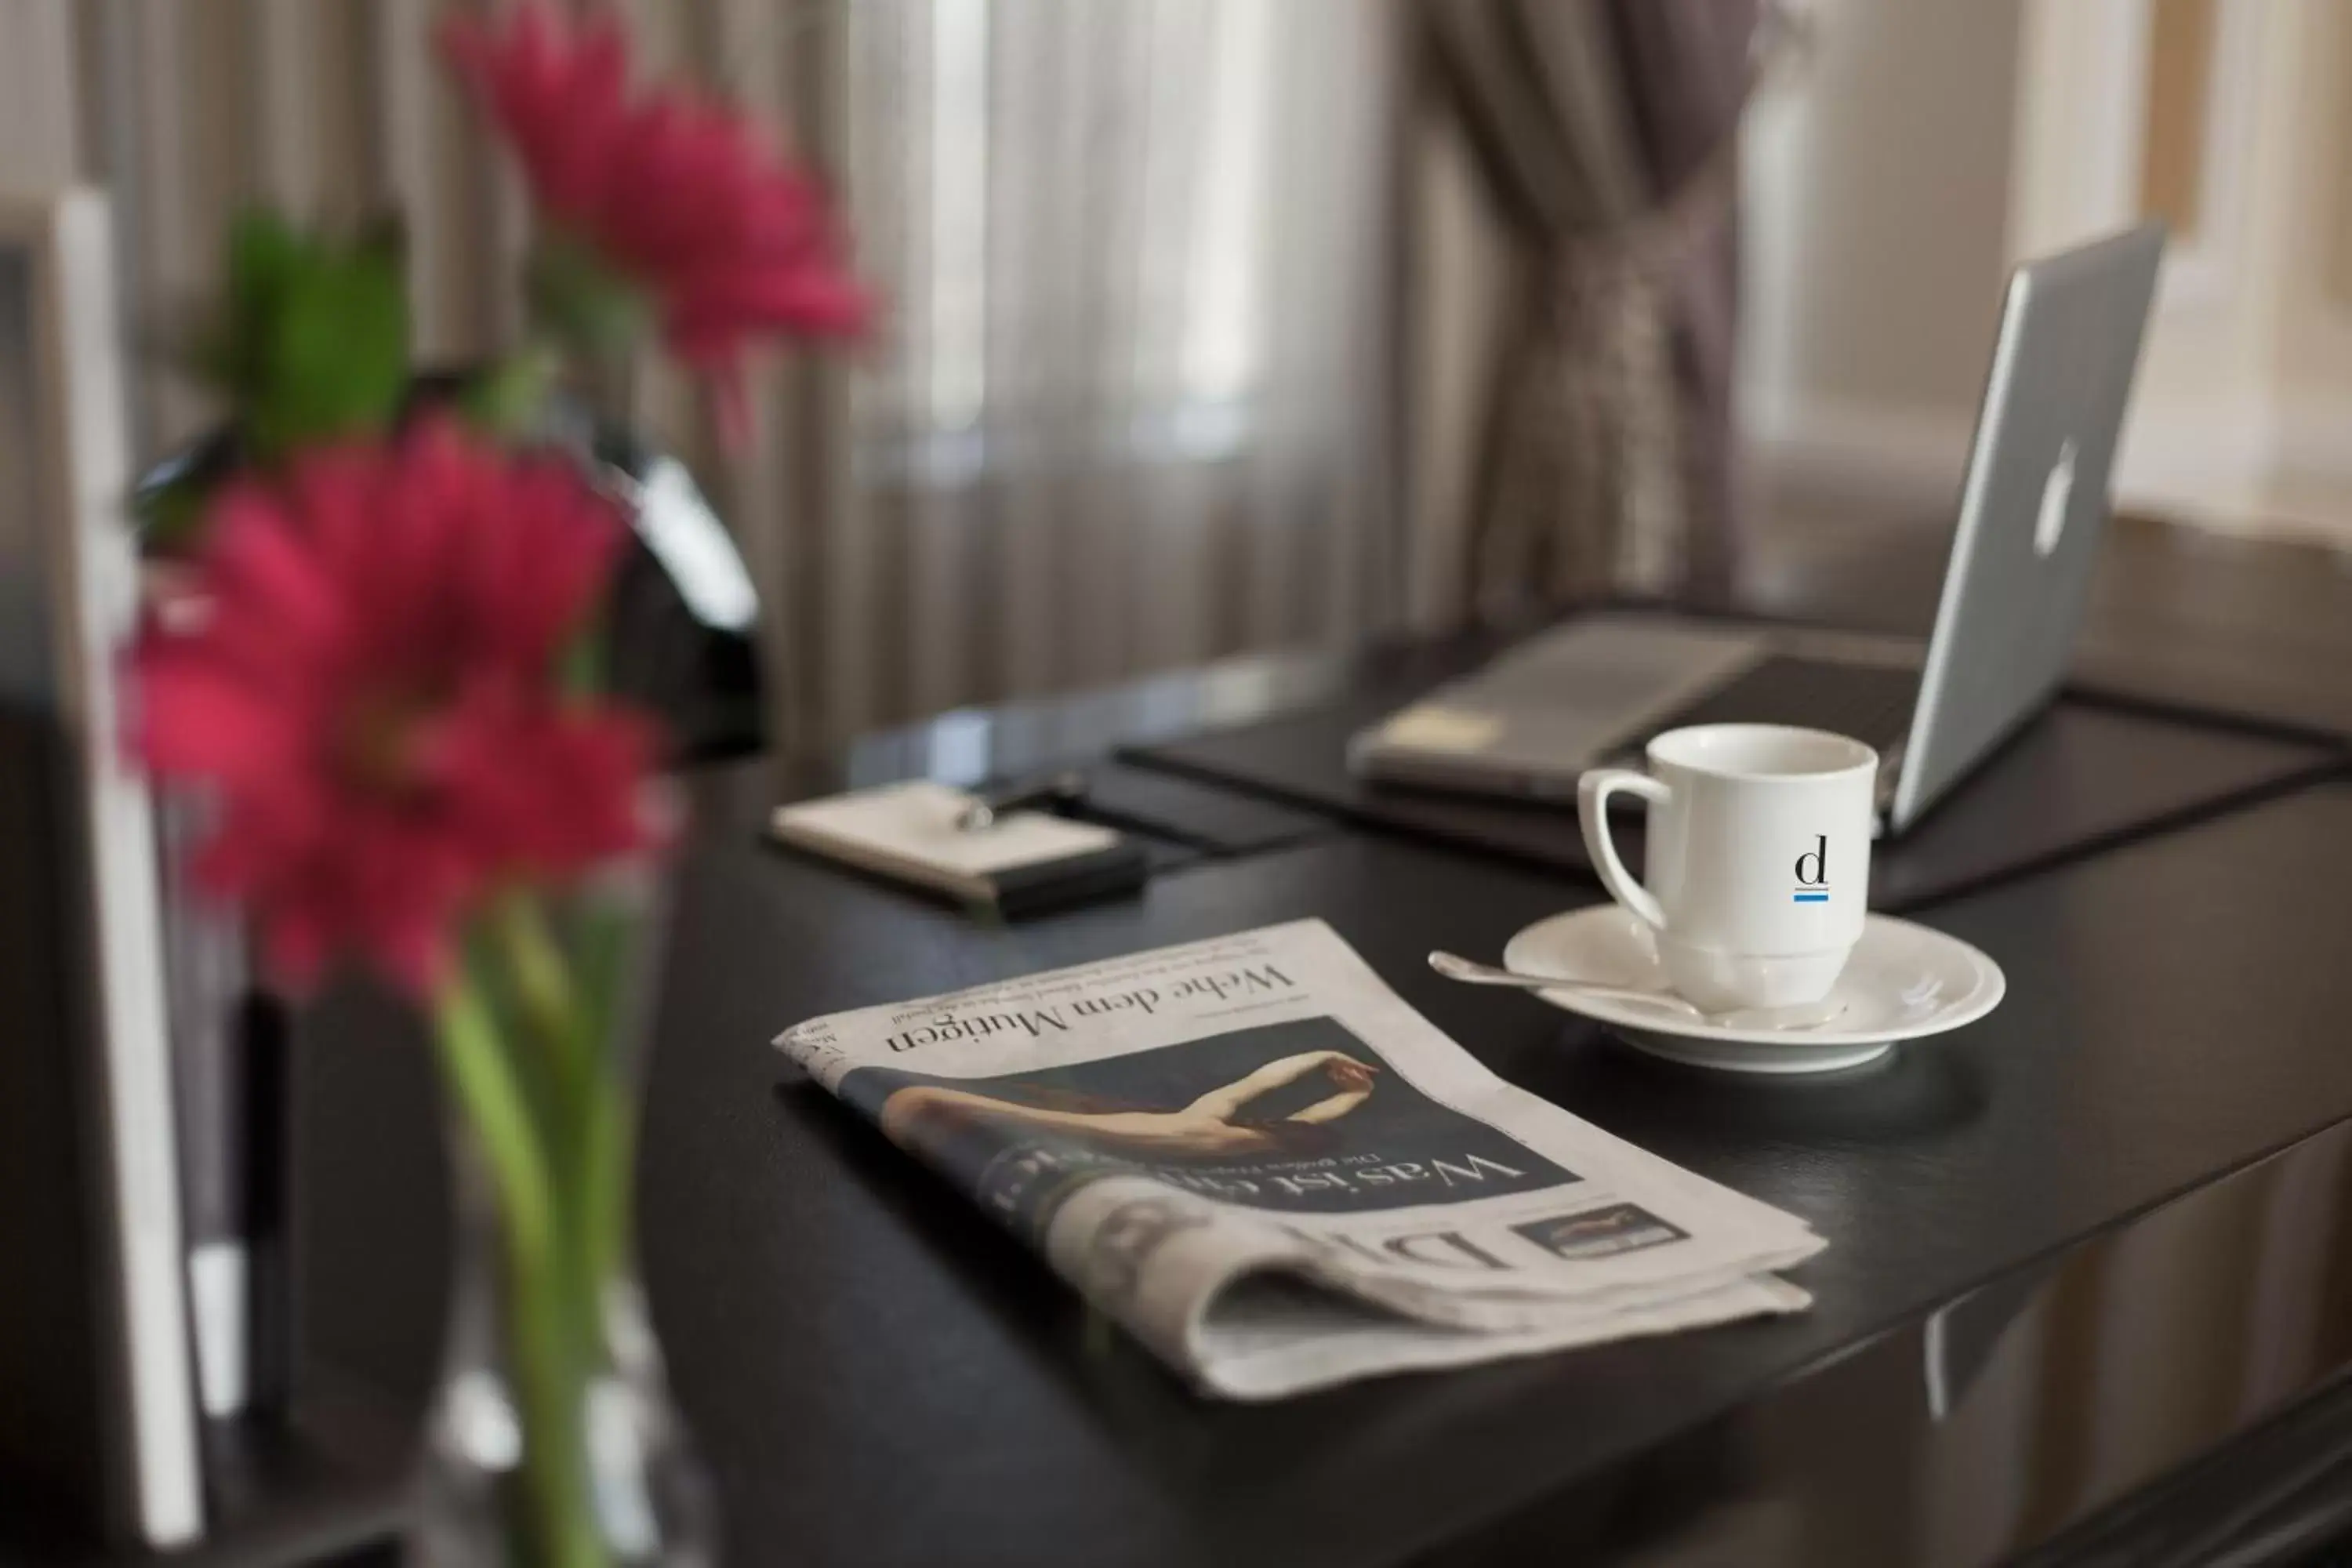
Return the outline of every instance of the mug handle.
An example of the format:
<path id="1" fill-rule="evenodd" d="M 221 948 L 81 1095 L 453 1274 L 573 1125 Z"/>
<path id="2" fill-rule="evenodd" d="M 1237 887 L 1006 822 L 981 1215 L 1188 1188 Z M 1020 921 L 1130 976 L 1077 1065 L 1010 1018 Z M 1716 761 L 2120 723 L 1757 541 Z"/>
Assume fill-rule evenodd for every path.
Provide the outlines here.
<path id="1" fill-rule="evenodd" d="M 1638 771 L 1621 768 L 1601 768 L 1588 771 L 1580 777 L 1577 793 L 1581 833 L 1597 874 L 1612 899 L 1657 931 L 1666 929 L 1666 914 L 1655 897 L 1630 874 L 1620 857 L 1610 834 L 1607 814 L 1608 796 L 1620 790 L 1639 795 L 1655 807 L 1671 800 L 1671 788 L 1664 782 Z"/>

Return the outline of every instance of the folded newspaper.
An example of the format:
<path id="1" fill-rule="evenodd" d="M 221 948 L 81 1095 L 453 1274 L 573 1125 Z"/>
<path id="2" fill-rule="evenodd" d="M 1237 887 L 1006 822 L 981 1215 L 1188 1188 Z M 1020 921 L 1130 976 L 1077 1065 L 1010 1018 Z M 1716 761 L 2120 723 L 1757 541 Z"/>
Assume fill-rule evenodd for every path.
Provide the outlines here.
<path id="1" fill-rule="evenodd" d="M 1036 1248 L 1088 1300 L 1209 1393 L 1264 1400 L 1385 1372 L 1459 1364 L 1804 1309 L 1810 1296 L 1772 1274 L 1826 1245 L 1802 1221 L 1660 1160 L 1496 1078 L 1404 1003 L 1322 921 L 1307 921 L 803 1023 L 775 1042 L 812 1076 Z"/>

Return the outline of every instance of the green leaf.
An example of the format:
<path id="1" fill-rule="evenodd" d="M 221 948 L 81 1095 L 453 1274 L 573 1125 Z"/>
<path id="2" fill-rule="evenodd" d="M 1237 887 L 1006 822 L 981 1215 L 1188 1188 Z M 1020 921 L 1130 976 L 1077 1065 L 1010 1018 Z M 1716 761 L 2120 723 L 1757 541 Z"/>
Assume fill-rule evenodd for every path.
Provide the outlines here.
<path id="1" fill-rule="evenodd" d="M 385 227 L 346 242 L 300 233 L 274 212 L 256 211 L 238 218 L 229 236 L 224 308 L 196 355 L 196 367 L 229 396 L 251 457 L 265 463 L 278 460 L 298 447 L 388 428 L 400 411 L 409 386 L 408 329 L 402 246 L 396 231 Z"/>

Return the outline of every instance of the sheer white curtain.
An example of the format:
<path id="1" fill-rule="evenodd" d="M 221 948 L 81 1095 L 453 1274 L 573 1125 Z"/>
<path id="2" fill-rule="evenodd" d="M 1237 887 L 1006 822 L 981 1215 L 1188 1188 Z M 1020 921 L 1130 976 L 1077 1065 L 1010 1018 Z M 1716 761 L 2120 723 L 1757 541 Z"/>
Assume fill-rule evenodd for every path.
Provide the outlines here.
<path id="1" fill-rule="evenodd" d="M 691 464 L 734 529 L 761 592 L 779 726 L 807 738 L 1007 695 L 1097 682 L 1240 647 L 1339 637 L 1382 622 L 1395 601 L 1390 206 L 1398 0 L 621 0 L 648 71 L 683 71 L 751 110 L 834 176 L 888 311 L 881 338 L 842 368 L 781 355 L 757 377 L 752 441 L 722 452 L 698 395 L 669 375 L 647 377 L 641 413 Z M 0 0 L 0 49 L 17 78 L 45 82 L 43 157 L 115 192 L 134 331 L 147 331 L 210 284 L 223 227 L 242 202 L 264 197 L 318 217 L 396 207 L 410 235 L 412 302 L 423 353 L 444 363 L 478 356 L 513 329 L 512 261 L 527 240 L 527 203 L 431 59 L 440 14 L 497 7 L 485 0 Z M 163 374 L 149 373 L 135 389 L 135 422 L 152 454 L 215 416 Z"/>
<path id="2" fill-rule="evenodd" d="M 823 706 L 835 714 L 927 711 L 1001 694 L 1083 684 L 1246 647 L 1348 637 L 1388 620 L 1397 601 L 1391 278 L 1396 6 L 1358 0 L 859 0 L 848 12 L 845 165 L 864 259 L 891 302 L 892 331 L 850 388 L 851 479 L 832 558 L 815 583 L 835 619 Z M 904 627 L 868 658 L 851 649 L 876 624 Z"/>

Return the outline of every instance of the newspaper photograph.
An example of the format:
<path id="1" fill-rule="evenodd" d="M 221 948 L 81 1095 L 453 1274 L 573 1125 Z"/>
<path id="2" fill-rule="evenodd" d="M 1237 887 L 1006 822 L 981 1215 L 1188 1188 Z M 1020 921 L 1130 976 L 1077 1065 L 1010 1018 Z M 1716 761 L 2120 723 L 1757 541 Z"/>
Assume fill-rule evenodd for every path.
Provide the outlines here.
<path id="1" fill-rule="evenodd" d="M 1236 1399 L 1270 1399 L 1380 1373 L 1458 1364 L 1802 1310 L 1807 1293 L 1774 1275 L 1825 1245 L 1802 1221 L 1666 1163 L 1497 1078 L 1402 1001 L 1326 923 L 1307 921 L 809 1021 L 775 1041 L 810 1076 L 1027 1242 L 1086 1298 L 1205 1392 Z"/>

